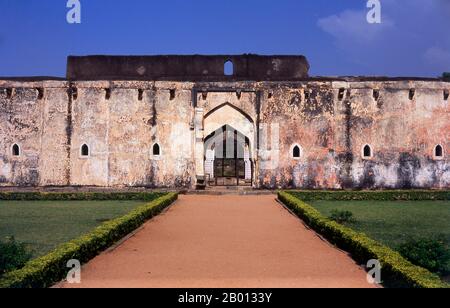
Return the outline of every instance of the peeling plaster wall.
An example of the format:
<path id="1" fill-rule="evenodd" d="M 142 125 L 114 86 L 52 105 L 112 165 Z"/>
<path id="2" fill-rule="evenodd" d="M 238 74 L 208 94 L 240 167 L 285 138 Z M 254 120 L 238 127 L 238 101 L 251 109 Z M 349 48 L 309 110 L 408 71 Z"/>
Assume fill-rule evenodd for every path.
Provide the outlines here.
<path id="1" fill-rule="evenodd" d="M 70 139 L 70 178 L 69 182 L 73 185 L 85 185 L 108 186 L 109 182 L 108 175 L 108 159 L 111 154 L 109 142 L 110 133 L 109 129 L 110 123 L 110 109 L 114 109 L 117 100 L 106 101 L 105 96 L 105 90 L 101 88 L 85 88 L 81 83 L 77 88 L 77 98 L 72 98 L 72 108 Z M 89 147 L 89 157 L 81 157 L 81 148 L 84 143 Z"/>
<path id="2" fill-rule="evenodd" d="M 42 119 L 42 134 L 41 139 L 35 141 L 40 142 L 40 150 L 38 153 L 40 165 L 38 171 L 40 175 L 40 186 L 62 186 L 71 184 L 69 175 L 70 167 L 70 163 L 68 155 L 70 148 L 68 141 L 68 134 L 70 133 L 68 125 L 68 97 L 66 88 L 54 87 L 46 87 L 43 98 Z M 14 131 L 14 135 L 18 135 L 18 131 Z M 29 110 L 24 112 L 29 116 Z"/>
<path id="3" fill-rule="evenodd" d="M 348 172 L 341 177 L 342 187 L 361 188 L 441 188 L 449 186 L 450 175 L 447 162 L 448 155 L 445 149 L 446 158 L 442 160 L 433 160 L 433 153 L 435 145 L 440 144 L 446 149 L 448 148 L 448 134 L 450 127 L 448 101 L 444 101 L 443 90 L 449 85 L 444 83 L 406 82 L 377 84 L 355 83 L 350 85 L 350 91 L 342 101 L 337 104 L 340 116 L 337 120 L 340 128 L 349 127 L 348 132 L 337 133 L 338 151 L 343 158 L 347 152 L 351 158 L 345 163 L 345 158 L 341 160 Z M 364 144 L 369 144 L 373 150 L 374 158 L 363 160 L 361 154 Z M 380 96 L 377 101 L 373 96 L 373 88 L 379 89 Z M 409 99 L 410 89 L 415 89 L 415 95 L 413 99 Z M 350 145 L 346 144 L 346 138 L 350 140 Z"/>
<path id="4" fill-rule="evenodd" d="M 331 188 L 339 188 L 336 178 L 336 165 L 334 157 L 334 127 L 335 123 L 334 112 L 333 92 L 330 83 L 313 82 L 308 84 L 294 85 L 278 85 L 263 95 L 261 111 L 261 122 L 268 127 L 266 132 L 262 132 L 262 148 L 268 149 L 267 159 L 279 163 L 271 164 L 263 164 L 265 159 L 262 159 L 259 181 L 259 185 L 263 187 L 291 187 L 314 188 L 324 187 Z M 298 144 L 301 148 L 301 156 L 299 160 L 291 158 L 291 148 L 293 144 Z M 276 132 L 278 123 L 279 146 L 272 141 L 272 137 Z"/>
<path id="5" fill-rule="evenodd" d="M 312 82 L 297 86 L 284 88 L 278 86 L 271 90 L 272 97 L 264 96 L 261 122 L 269 124 L 279 123 L 280 127 L 279 162 L 273 170 L 260 170 L 259 185 L 263 187 L 331 188 L 335 189 L 348 188 L 448 188 L 450 184 L 450 174 L 448 164 L 448 134 L 450 130 L 449 111 L 449 102 L 444 99 L 443 90 L 449 87 L 449 83 L 439 82 L 420 82 L 397 81 L 393 82 Z M 436 160 L 433 156 L 434 147 L 439 143 L 444 149 L 444 159 Z M 291 158 L 292 147 L 295 143 L 301 146 L 302 154 L 299 160 Z M 374 156 L 369 159 L 362 159 L 362 149 L 367 144 L 371 146 Z M 410 89 L 415 89 L 415 98 L 409 99 Z M 375 99 L 373 90 L 378 89 L 379 96 Z M 271 151 L 271 161 L 277 152 Z"/>
<path id="6" fill-rule="evenodd" d="M 326 188 L 331 189 L 354 188 L 450 188 L 450 176 L 448 164 L 449 101 L 444 99 L 443 91 L 450 88 L 449 82 L 431 81 L 361 81 L 317 80 L 274 82 L 227 81 L 221 82 L 143 81 L 26 81 L 0 80 L 0 186 L 95 186 L 196 187 L 196 163 L 203 155 L 195 137 L 196 125 L 201 125 L 199 133 L 205 135 L 208 125 L 194 120 L 195 113 L 205 116 L 211 115 L 216 123 L 223 122 L 233 126 L 233 121 L 245 119 L 255 127 L 251 136 L 254 186 L 260 188 Z M 433 158 L 433 149 L 438 144 L 442 144 L 445 157 L 441 161 Z M 369 159 L 362 159 L 362 147 L 367 144 L 371 146 L 374 155 Z M 21 147 L 21 157 L 12 157 L 11 148 L 15 142 Z M 296 144 L 301 147 L 300 159 L 292 158 L 292 148 Z M 89 157 L 82 157 L 80 150 L 83 143 L 89 146 Z M 153 156 L 152 148 L 155 143 L 159 143 L 161 155 Z M 38 97 L 38 89 L 43 89 L 43 97 Z M 410 98 L 410 89 L 415 89 L 414 97 Z M 238 118 L 232 119 L 235 110 Z M 374 97 L 374 88 L 379 96 Z"/>
<path id="7" fill-rule="evenodd" d="M 160 187 L 192 187 L 195 185 L 194 142 L 194 130 L 191 130 L 191 123 L 193 116 L 191 83 L 155 82 L 156 93 L 152 117 L 152 121 L 156 124 L 156 134 L 151 140 L 160 144 L 162 153 L 161 158 L 151 161 L 153 170 L 152 173 L 153 178 L 147 178 L 148 184 Z M 171 100 L 171 90 L 174 91 L 174 96 Z"/>
<path id="8" fill-rule="evenodd" d="M 58 81 L 53 85 L 48 85 L 41 82 L 24 82 L 0 81 L 0 89 L 14 88 L 14 92 L 10 99 L 5 91 L 0 91 L 0 135 L 2 139 L 0 146 L 0 186 L 109 186 L 118 187 L 129 186 L 162 187 L 191 187 L 195 180 L 192 146 L 193 133 L 190 128 L 191 114 L 191 88 L 184 83 L 154 82 L 108 82 L 104 81 L 67 83 Z M 15 142 L 21 147 L 21 157 L 13 157 L 11 148 Z M 152 146 L 157 142 L 161 149 L 161 156 L 152 156 Z M 89 146 L 89 157 L 81 156 L 81 147 L 84 143 Z M 38 99 L 37 88 L 45 88 L 44 98 Z M 76 89 L 76 95 L 68 93 L 71 88 Z M 106 89 L 110 89 L 110 98 L 106 99 Z M 175 89 L 175 97 L 171 97 L 170 91 Z"/>
<path id="9" fill-rule="evenodd" d="M 10 182 L 16 183 L 21 186 L 36 185 L 40 184 L 39 163 L 41 147 L 42 125 L 42 112 L 44 105 L 42 101 L 36 101 L 37 95 L 35 89 L 15 88 L 11 94 L 4 93 L 0 94 L 0 132 L 2 139 L 0 153 L 0 183 L 4 185 Z M 12 157 L 12 148 L 13 144 L 19 145 L 20 151 L 20 156 L 16 157 Z"/>
<path id="10" fill-rule="evenodd" d="M 168 83 L 146 83 L 117 82 L 109 84 L 95 83 L 95 87 L 88 83 L 80 83 L 79 97 L 73 104 L 73 132 L 71 157 L 71 185 L 122 186 L 169 187 L 190 187 L 192 180 L 191 175 L 193 166 L 191 144 L 192 134 L 189 127 L 191 92 Z M 89 157 L 80 157 L 80 150 L 83 143 L 89 144 L 91 152 Z M 153 156 L 152 147 L 157 142 L 161 150 L 161 156 Z M 106 89 L 110 89 L 110 98 L 106 99 Z M 171 98 L 171 90 L 175 90 L 175 96 Z"/>

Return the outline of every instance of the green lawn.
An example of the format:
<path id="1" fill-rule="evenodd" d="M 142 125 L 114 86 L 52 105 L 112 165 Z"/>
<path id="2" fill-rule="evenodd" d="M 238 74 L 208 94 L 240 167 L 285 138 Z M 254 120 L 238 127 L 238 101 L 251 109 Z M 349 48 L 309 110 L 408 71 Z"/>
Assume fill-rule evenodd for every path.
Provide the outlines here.
<path id="1" fill-rule="evenodd" d="M 306 202 L 315 207 L 323 214 L 328 217 L 333 209 L 347 210 L 352 212 L 357 221 L 349 225 L 352 228 L 365 233 L 369 236 L 395 249 L 403 242 L 412 236 L 427 237 L 441 234 L 445 236 L 450 244 L 450 201 L 324 201 L 318 200 Z"/>
<path id="2" fill-rule="evenodd" d="M 35 257 L 43 255 L 52 250 L 58 245 L 73 239 L 83 234 L 88 232 L 105 221 L 122 216 L 138 206 L 145 204 L 145 201 L 0 201 L 0 239 L 4 240 L 7 236 L 13 236 L 19 241 L 26 242 L 33 251 Z"/>

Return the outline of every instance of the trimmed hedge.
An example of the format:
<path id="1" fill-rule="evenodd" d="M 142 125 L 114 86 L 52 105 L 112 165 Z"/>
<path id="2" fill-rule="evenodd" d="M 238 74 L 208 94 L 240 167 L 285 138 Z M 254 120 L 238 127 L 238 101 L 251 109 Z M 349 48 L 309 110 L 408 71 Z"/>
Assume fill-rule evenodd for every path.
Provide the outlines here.
<path id="1" fill-rule="evenodd" d="M 445 288 L 450 286 L 442 281 L 438 276 L 421 267 L 413 265 L 398 253 L 361 233 L 339 224 L 325 217 L 318 211 L 314 208 L 298 198 L 296 193 L 278 192 L 278 198 L 306 223 L 312 228 L 331 242 L 344 250 L 349 252 L 356 261 L 364 264 L 371 259 L 376 259 L 381 263 L 383 284 L 387 286 L 396 287 L 435 288 Z"/>
<path id="2" fill-rule="evenodd" d="M 450 200 L 450 191 L 414 190 L 397 190 L 375 191 L 294 191 L 286 191 L 304 201 L 319 200 L 334 200 L 339 201 L 362 200 L 390 201 L 393 200 L 402 200 L 406 201 L 413 200 Z"/>
<path id="3" fill-rule="evenodd" d="M 113 192 L 79 192 L 69 193 L 47 192 L 0 192 L 0 200 L 35 201 L 76 201 L 107 200 L 135 200 L 150 201 L 162 196 L 166 193 L 156 192 L 125 192 L 121 193 Z"/>
<path id="4" fill-rule="evenodd" d="M 69 269 L 65 266 L 70 259 L 78 259 L 82 264 L 85 263 L 140 226 L 147 220 L 155 216 L 177 199 L 177 193 L 167 193 L 147 204 L 137 208 L 126 215 L 102 224 L 89 233 L 69 242 L 63 244 L 45 256 L 29 261 L 23 268 L 5 274 L 0 280 L 0 288 L 43 288 L 51 286 L 55 283 L 65 278 Z"/>

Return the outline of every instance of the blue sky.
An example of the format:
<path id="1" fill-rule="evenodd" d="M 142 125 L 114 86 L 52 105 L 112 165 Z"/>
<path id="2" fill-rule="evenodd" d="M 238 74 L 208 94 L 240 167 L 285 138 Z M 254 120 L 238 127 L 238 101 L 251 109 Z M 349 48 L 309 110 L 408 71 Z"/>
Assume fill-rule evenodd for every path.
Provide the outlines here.
<path id="1" fill-rule="evenodd" d="M 382 0 L 382 24 L 375 25 L 366 23 L 367 0 L 124 0 L 80 0 L 82 7 L 82 24 L 72 26 L 66 22 L 66 0 L 0 0 L 0 76 L 34 76 L 38 75 L 65 76 L 66 55 L 111 54 L 238 54 L 247 53 L 270 54 L 305 54 L 311 63 L 311 75 L 333 76 L 338 75 L 437 76 L 450 70 L 450 0 Z"/>

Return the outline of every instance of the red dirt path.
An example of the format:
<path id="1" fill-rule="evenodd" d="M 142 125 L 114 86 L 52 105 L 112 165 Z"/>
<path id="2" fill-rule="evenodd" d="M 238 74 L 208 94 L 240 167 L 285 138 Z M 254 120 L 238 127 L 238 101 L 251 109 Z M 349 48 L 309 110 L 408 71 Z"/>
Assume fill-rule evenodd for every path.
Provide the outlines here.
<path id="1" fill-rule="evenodd" d="M 293 216 L 275 201 L 275 196 L 215 196 L 181 195 L 178 201 L 164 213 L 148 222 L 136 234 L 113 249 L 98 256 L 82 268 L 81 285 L 70 285 L 63 282 L 56 287 L 179 287 L 183 288 L 222 287 L 232 288 L 322 287 L 374 287 L 366 282 L 366 274 L 350 257 L 323 241 L 313 232 L 307 229 L 298 218 Z"/>

